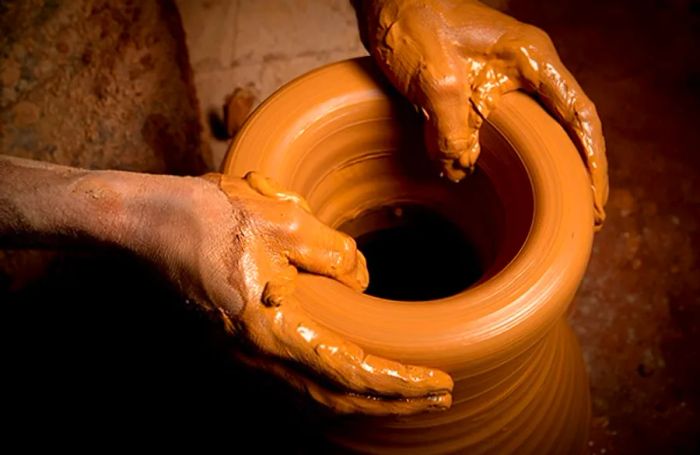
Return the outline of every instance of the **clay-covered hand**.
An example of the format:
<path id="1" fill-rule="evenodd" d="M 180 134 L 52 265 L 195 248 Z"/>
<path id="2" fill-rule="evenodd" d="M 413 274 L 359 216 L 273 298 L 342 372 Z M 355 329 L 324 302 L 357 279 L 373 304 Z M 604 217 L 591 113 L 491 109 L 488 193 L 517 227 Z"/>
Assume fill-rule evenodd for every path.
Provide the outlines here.
<path id="1" fill-rule="evenodd" d="M 90 171 L 0 155 L 0 243 L 14 247 L 92 243 L 114 245 L 153 262 L 189 299 L 224 320 L 226 328 L 254 349 L 240 350 L 240 358 L 275 373 L 328 407 L 341 411 L 374 414 L 407 414 L 450 407 L 453 382 L 448 374 L 429 368 L 409 366 L 363 353 L 362 349 L 310 320 L 292 294 L 297 268 L 334 278 L 361 292 L 369 284 L 365 261 L 351 238 L 322 224 L 310 212 L 307 203 L 298 195 L 284 191 L 265 177 L 252 173 L 241 179 L 211 173 L 203 178 L 165 176 L 116 171 Z M 255 361 L 247 351 L 264 358 Z"/>
<path id="2" fill-rule="evenodd" d="M 197 225 L 187 243 L 197 248 L 186 247 L 181 260 L 169 260 L 176 266 L 169 271 L 174 280 L 184 285 L 183 291 L 199 303 L 222 316 L 229 331 L 245 339 L 253 349 L 237 353 L 241 359 L 279 375 L 285 380 L 323 404 L 340 412 L 376 414 L 407 414 L 450 407 L 452 380 L 447 374 L 434 369 L 407 365 L 366 354 L 362 349 L 310 320 L 293 296 L 297 268 L 334 278 L 360 292 L 366 288 L 368 281 L 366 263 L 351 237 L 327 227 L 312 215 L 306 202 L 298 195 L 282 190 L 273 182 L 252 172 L 243 179 L 214 174 L 206 175 L 207 185 L 215 186 L 219 196 L 208 197 L 205 204 L 198 204 Z"/>
<path id="3" fill-rule="evenodd" d="M 460 181 L 473 168 L 479 154 L 478 130 L 490 111 L 496 107 L 499 96 L 508 91 L 522 89 L 536 95 L 567 131 L 578 147 L 592 180 L 596 227 L 600 226 L 605 218 L 604 206 L 608 196 L 607 162 L 601 124 L 594 105 L 562 63 L 548 35 L 536 27 L 525 24 L 473 0 L 360 0 L 360 20 L 365 44 L 391 82 L 413 103 L 421 109 L 426 119 L 426 144 L 431 156 L 441 161 L 444 174 L 453 181 Z"/>

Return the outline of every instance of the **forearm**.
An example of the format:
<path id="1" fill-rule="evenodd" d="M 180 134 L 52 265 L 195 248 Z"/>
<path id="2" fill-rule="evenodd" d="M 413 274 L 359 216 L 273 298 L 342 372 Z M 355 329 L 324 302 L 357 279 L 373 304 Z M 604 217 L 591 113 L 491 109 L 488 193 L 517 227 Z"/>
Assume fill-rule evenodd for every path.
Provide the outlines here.
<path id="1" fill-rule="evenodd" d="M 177 177 L 159 176 L 117 171 L 92 171 L 9 157 L 0 155 L 0 244 L 5 247 L 52 246 L 71 244 L 99 243 L 119 246 L 146 255 L 148 246 L 154 244 L 153 237 L 157 235 L 158 226 L 152 226 L 155 219 L 164 226 L 168 221 L 165 213 L 159 218 L 159 212 L 163 212 L 163 207 L 158 205 L 158 195 L 163 194 L 162 184 L 167 182 L 174 192 L 180 185 L 176 184 Z"/>

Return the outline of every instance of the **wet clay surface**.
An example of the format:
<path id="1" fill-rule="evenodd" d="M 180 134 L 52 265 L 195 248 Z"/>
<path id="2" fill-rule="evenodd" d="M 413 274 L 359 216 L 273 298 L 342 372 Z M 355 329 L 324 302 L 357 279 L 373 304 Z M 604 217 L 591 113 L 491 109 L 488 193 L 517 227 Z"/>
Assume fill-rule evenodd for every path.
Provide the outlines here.
<path id="1" fill-rule="evenodd" d="M 234 206 L 239 205 L 247 218 L 235 240 L 243 249 L 233 257 L 243 266 L 239 273 L 232 273 L 232 281 L 244 281 L 244 306 L 237 314 L 223 310 L 231 332 L 248 340 L 261 357 L 255 358 L 241 357 L 245 362 L 278 375 L 314 400 L 340 413 L 363 413 L 372 415 L 413 414 L 428 410 L 440 410 L 451 406 L 453 381 L 447 374 L 436 369 L 403 364 L 364 351 L 359 344 L 350 342 L 317 322 L 304 311 L 303 302 L 295 294 L 300 270 L 331 277 L 359 295 L 367 287 L 368 277 L 365 259 L 349 236 L 333 230 L 322 224 L 311 215 L 308 203 L 297 194 L 285 190 L 275 182 L 255 172 L 250 172 L 242 179 L 222 175 L 211 175 Z M 314 374 L 322 378 L 323 384 L 314 379 Z"/>
<path id="2" fill-rule="evenodd" d="M 569 1 L 547 6 L 525 0 L 510 2 L 510 12 L 549 31 L 563 59 L 596 104 L 603 123 L 610 164 L 611 193 L 605 228 L 596 236 L 592 258 L 570 319 L 583 347 L 590 376 L 593 399 L 593 422 L 590 446 L 591 453 L 697 453 L 700 448 L 700 371 L 697 360 L 700 352 L 700 271 L 698 267 L 700 204 L 700 161 L 697 153 L 700 91 L 699 12 L 697 1 L 655 3 L 622 1 L 582 3 Z"/>

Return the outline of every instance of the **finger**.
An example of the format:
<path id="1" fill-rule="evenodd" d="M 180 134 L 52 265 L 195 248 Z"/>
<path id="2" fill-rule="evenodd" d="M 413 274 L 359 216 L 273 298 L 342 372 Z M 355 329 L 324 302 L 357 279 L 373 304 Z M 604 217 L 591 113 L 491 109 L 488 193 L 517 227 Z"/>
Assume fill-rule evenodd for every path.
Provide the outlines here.
<path id="1" fill-rule="evenodd" d="M 369 279 L 365 257 L 357 250 L 354 240 L 347 235 L 334 230 L 320 222 L 312 215 L 308 204 L 303 197 L 293 192 L 283 190 L 279 184 L 255 172 L 249 172 L 244 178 L 250 187 L 261 195 L 281 201 L 290 202 L 303 209 L 305 213 L 291 215 L 288 211 L 275 223 L 276 239 L 289 260 L 295 265 L 313 273 L 322 274 L 338 280 L 356 290 L 363 291 L 367 287 Z"/>
<path id="2" fill-rule="evenodd" d="M 340 413 L 357 413 L 380 416 L 393 415 L 410 415 L 430 411 L 440 411 L 448 409 L 452 403 L 452 396 L 449 392 L 433 395 L 411 398 L 379 398 L 371 396 L 344 394 L 329 390 L 309 381 L 307 385 L 307 390 L 310 396 L 318 402 Z"/>
<path id="3" fill-rule="evenodd" d="M 361 291 L 367 288 L 369 281 L 369 275 L 365 259 L 361 252 L 357 249 L 355 241 L 348 235 L 335 230 L 325 225 L 309 214 L 304 214 L 295 227 L 286 238 L 286 245 L 283 245 L 289 260 L 295 265 L 309 272 L 325 275 L 338 280 L 352 288 Z"/>
<path id="4" fill-rule="evenodd" d="M 256 172 L 252 171 L 247 173 L 244 177 L 249 186 L 263 196 L 270 197 L 282 201 L 288 201 L 292 202 L 307 212 L 311 213 L 310 207 L 307 201 L 300 195 L 294 192 L 285 190 L 275 181 Z"/>
<path id="5" fill-rule="evenodd" d="M 428 154 L 435 160 L 441 163 L 443 175 L 454 181 L 460 181 L 474 165 L 479 153 L 477 130 L 482 120 L 469 103 L 470 90 L 468 65 L 453 46 L 448 44 L 426 48 L 428 42 L 442 39 L 435 35 L 435 27 L 440 26 L 442 19 L 419 7 L 421 12 L 417 14 L 405 14 L 392 21 L 381 40 L 374 43 L 373 53 L 379 65 L 395 86 L 412 102 L 421 108 L 425 116 L 425 141 Z M 417 36 L 432 36 L 432 40 L 413 40 Z"/>
<path id="6" fill-rule="evenodd" d="M 432 91 L 425 95 L 427 99 L 425 112 L 426 122 L 424 126 L 425 140 L 425 145 L 429 155 L 441 163 L 443 175 L 454 182 L 459 181 L 472 171 L 480 152 L 478 130 L 484 120 L 470 102 L 470 93 L 467 89 L 451 94 L 448 90 Z"/>
<path id="7" fill-rule="evenodd" d="M 502 95 L 510 91 L 518 89 L 520 86 L 516 80 L 508 75 L 506 71 L 489 63 L 479 67 L 478 72 L 471 77 L 471 94 L 469 101 L 472 107 L 473 111 L 477 113 L 481 120 L 478 124 L 479 128 L 483 121 L 488 117 Z"/>
<path id="8" fill-rule="evenodd" d="M 436 369 L 408 365 L 374 356 L 365 354 L 361 348 L 313 322 L 305 315 L 298 302 L 284 290 L 282 295 L 270 296 L 279 305 L 272 307 L 257 305 L 248 306 L 243 315 L 251 339 L 261 351 L 269 355 L 303 365 L 310 370 L 339 386 L 346 392 L 375 396 L 413 398 L 444 394 L 452 390 L 453 384 L 449 375 Z"/>
<path id="9" fill-rule="evenodd" d="M 460 181 L 467 173 L 472 171 L 480 152 L 478 131 L 483 122 L 483 117 L 475 105 L 471 101 L 474 85 L 468 82 L 475 76 L 468 71 L 469 65 L 462 59 L 445 51 L 438 57 L 431 58 L 431 65 L 424 66 L 420 69 L 415 82 L 418 93 L 417 97 L 426 117 L 425 132 L 426 147 L 430 156 L 441 161 L 444 175 L 452 181 Z"/>
<path id="10" fill-rule="evenodd" d="M 410 415 L 428 411 L 438 411 L 450 408 L 453 396 L 449 393 L 413 398 L 384 398 L 372 396 L 343 393 L 324 386 L 310 378 L 302 372 L 269 358 L 263 360 L 242 351 L 235 351 L 234 356 L 243 363 L 255 369 L 261 369 L 276 376 L 298 391 L 307 395 L 322 405 L 338 413 L 347 414 L 360 414 L 380 416 L 395 415 Z"/>
<path id="11" fill-rule="evenodd" d="M 474 129 L 474 139 L 470 149 L 459 157 L 459 167 L 463 169 L 473 169 L 480 152 L 479 135 L 479 130 L 484 122 L 488 117 L 503 93 L 517 88 L 517 84 L 503 72 L 498 71 L 489 64 L 479 65 L 477 73 L 470 75 L 471 83 L 471 94 L 469 98 L 471 120 L 470 121 L 470 127 Z"/>
<path id="12" fill-rule="evenodd" d="M 523 41 L 530 42 L 528 46 L 514 46 L 518 67 L 526 82 L 526 87 L 535 92 L 549 110 L 565 128 L 577 145 L 591 178 L 594 202 L 594 211 L 596 227 L 600 227 L 605 219 L 604 207 L 608 197 L 607 161 L 601 123 L 594 105 L 559 58 L 553 45 L 547 34 L 535 27 L 524 26 L 520 34 L 525 37 Z"/>
<path id="13" fill-rule="evenodd" d="M 472 170 L 480 153 L 479 130 L 503 93 L 517 88 L 517 84 L 513 80 L 503 73 L 495 70 L 491 65 L 471 65 L 471 73 L 468 78 L 471 82 L 467 103 L 460 100 L 461 105 L 468 108 L 460 114 L 459 108 L 451 102 L 448 94 L 443 93 L 432 102 L 435 120 L 428 125 L 435 131 L 428 130 L 428 144 L 438 144 L 438 148 L 442 147 L 440 153 L 443 157 L 443 165 L 448 178 L 455 181 L 459 180 L 466 174 L 466 170 Z M 450 135 L 455 135 L 459 138 L 467 134 L 470 138 L 462 149 L 458 144 L 458 140 L 449 139 Z M 456 111 L 459 118 L 454 118 L 450 123 L 449 119 Z M 460 128 L 467 133 L 459 133 Z M 458 155 L 457 159 L 453 158 Z"/>
<path id="14" fill-rule="evenodd" d="M 605 218 L 604 207 L 607 201 L 608 195 L 607 161 L 601 123 L 593 103 L 583 92 L 571 75 L 558 60 L 546 64 L 541 83 L 537 92 L 544 103 L 556 116 L 574 138 L 591 178 L 594 197 L 595 220 L 596 226 L 601 226 Z"/>

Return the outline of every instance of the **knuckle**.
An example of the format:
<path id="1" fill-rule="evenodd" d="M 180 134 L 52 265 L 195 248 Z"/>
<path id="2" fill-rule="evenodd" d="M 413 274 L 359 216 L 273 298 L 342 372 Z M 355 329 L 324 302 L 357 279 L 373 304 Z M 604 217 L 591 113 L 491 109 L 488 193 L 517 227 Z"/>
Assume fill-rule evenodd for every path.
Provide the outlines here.
<path id="1" fill-rule="evenodd" d="M 284 208 L 283 212 L 284 214 L 281 220 L 281 230 L 287 235 L 291 237 L 298 237 L 303 229 L 305 214 L 296 204 L 291 201 L 283 201 L 281 203 Z"/>
<path id="2" fill-rule="evenodd" d="M 522 27 L 522 36 L 526 38 L 535 48 L 545 49 L 549 47 L 554 47 L 551 39 L 547 32 L 540 28 L 536 26 L 528 24 L 524 24 Z"/>
<path id="3" fill-rule="evenodd" d="M 463 93 L 465 85 L 461 78 L 458 76 L 456 71 L 449 71 L 439 70 L 433 65 L 426 65 L 419 70 L 418 77 L 421 86 L 428 97 L 434 96 L 439 97 L 456 99 Z"/>

